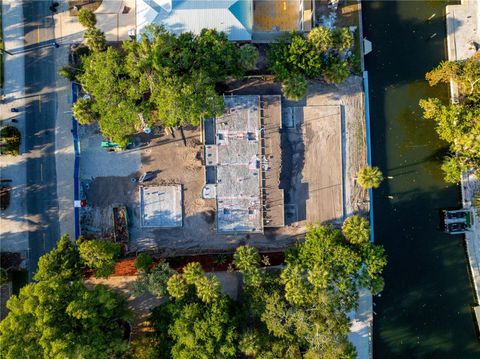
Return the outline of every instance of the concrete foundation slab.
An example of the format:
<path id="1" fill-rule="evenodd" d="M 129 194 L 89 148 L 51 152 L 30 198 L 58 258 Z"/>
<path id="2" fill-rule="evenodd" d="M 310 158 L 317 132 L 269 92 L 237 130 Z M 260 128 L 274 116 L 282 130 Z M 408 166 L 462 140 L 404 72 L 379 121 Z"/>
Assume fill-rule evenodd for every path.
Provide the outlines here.
<path id="1" fill-rule="evenodd" d="M 164 228 L 181 227 L 183 222 L 182 207 L 182 185 L 177 185 L 175 186 L 162 186 L 140 187 L 139 191 L 141 218 L 141 227 L 159 227 Z"/>

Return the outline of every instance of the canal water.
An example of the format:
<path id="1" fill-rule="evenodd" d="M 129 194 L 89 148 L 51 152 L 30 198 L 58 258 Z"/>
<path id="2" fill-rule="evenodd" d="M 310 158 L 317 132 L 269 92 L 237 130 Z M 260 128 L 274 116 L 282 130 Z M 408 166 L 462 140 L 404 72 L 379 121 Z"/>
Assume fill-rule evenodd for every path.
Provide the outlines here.
<path id="1" fill-rule="evenodd" d="M 480 358 L 480 344 L 477 340 L 471 307 L 475 300 L 468 272 L 464 243 L 461 236 L 446 235 L 440 231 L 439 217 L 441 209 L 460 206 L 459 187 L 444 183 L 440 165 L 447 148 L 436 136 L 433 123 L 422 119 L 418 101 L 424 97 L 448 98 L 447 86 L 428 87 L 423 75 L 446 57 L 445 1 L 363 1 L 364 34 L 373 44 L 373 50 L 366 58 L 366 68 L 369 72 L 372 154 L 373 163 L 381 168 L 385 175 L 394 177 L 385 181 L 380 188 L 374 191 L 375 241 L 385 247 L 389 262 L 385 272 L 385 291 L 375 299 L 373 358 Z"/>

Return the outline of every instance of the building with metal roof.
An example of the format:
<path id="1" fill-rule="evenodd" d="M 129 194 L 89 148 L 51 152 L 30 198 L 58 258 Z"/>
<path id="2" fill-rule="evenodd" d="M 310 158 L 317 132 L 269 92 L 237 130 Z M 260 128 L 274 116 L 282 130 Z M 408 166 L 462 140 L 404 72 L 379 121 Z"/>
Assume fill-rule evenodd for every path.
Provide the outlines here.
<path id="1" fill-rule="evenodd" d="M 152 23 L 165 26 L 170 32 L 178 34 L 185 32 L 192 32 L 198 34 L 205 28 L 213 28 L 218 31 L 225 32 L 230 40 L 235 41 L 249 41 L 252 39 L 253 17 L 253 0 L 137 0 L 137 8 L 136 12 L 137 24 L 137 34 L 141 34 L 147 25 Z"/>

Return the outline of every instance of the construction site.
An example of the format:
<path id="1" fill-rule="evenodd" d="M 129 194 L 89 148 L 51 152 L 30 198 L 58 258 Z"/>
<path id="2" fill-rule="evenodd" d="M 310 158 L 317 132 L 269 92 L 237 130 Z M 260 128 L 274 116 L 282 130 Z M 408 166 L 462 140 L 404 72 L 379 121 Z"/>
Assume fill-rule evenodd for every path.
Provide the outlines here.
<path id="1" fill-rule="evenodd" d="M 127 237 L 126 252 L 149 251 L 170 255 L 225 252 L 247 243 L 266 251 L 283 249 L 302 237 L 311 223 L 340 224 L 348 214 L 368 211 L 368 195 L 354 181 L 356 171 L 366 164 L 365 130 L 361 78 L 352 77 L 340 86 L 313 84 L 305 102 L 289 102 L 279 95 L 273 95 L 276 91 L 275 87 L 244 86 L 224 96 L 225 109 L 223 115 L 205 121 L 202 127 L 178 129 L 170 132 L 155 127 L 150 135 L 143 134 L 136 138 L 131 149 L 121 152 L 107 151 L 99 145 L 102 140 L 98 130 L 89 126 L 80 130 L 82 157 L 80 171 L 81 195 L 85 204 L 81 209 L 81 235 L 114 238 L 117 226 L 115 212 L 125 207 L 126 217 L 119 227 L 127 226 L 127 234 L 117 234 L 124 241 Z"/>

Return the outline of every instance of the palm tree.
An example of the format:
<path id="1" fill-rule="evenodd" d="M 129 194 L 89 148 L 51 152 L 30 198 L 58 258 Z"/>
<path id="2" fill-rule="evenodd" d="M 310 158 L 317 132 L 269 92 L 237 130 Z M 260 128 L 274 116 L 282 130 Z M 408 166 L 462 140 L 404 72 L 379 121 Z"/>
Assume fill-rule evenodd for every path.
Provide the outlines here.
<path id="1" fill-rule="evenodd" d="M 357 174 L 357 181 L 362 187 L 366 189 L 373 188 L 378 188 L 383 180 L 383 175 L 379 168 L 377 167 L 366 166 L 366 167 L 360 169 Z"/>
<path id="2" fill-rule="evenodd" d="M 287 99 L 297 101 L 301 99 L 305 96 L 308 87 L 308 83 L 304 75 L 297 73 L 292 74 L 282 82 L 282 89 L 284 94 Z"/>
<path id="3" fill-rule="evenodd" d="M 370 237 L 370 229 L 369 222 L 364 218 L 357 215 L 352 216 L 347 218 L 344 222 L 342 226 L 342 232 L 348 241 L 353 244 L 362 244 L 368 242 Z"/>
<path id="4" fill-rule="evenodd" d="M 205 303 L 210 303 L 216 300 L 220 295 L 220 284 L 219 280 L 215 277 L 209 277 L 203 276 L 199 278 L 195 284 L 197 291 L 197 295 L 199 299 Z"/>
<path id="5" fill-rule="evenodd" d="M 105 34 L 100 30 L 96 28 L 90 28 L 85 31 L 84 38 L 86 42 L 87 47 L 93 52 L 100 52 L 105 50 L 107 45 L 106 40 Z"/>
<path id="6" fill-rule="evenodd" d="M 167 290 L 170 296 L 176 299 L 180 299 L 184 297 L 188 290 L 188 287 L 183 275 L 179 274 L 174 274 L 174 275 L 170 277 L 167 283 Z"/>

